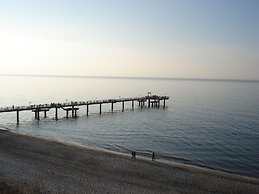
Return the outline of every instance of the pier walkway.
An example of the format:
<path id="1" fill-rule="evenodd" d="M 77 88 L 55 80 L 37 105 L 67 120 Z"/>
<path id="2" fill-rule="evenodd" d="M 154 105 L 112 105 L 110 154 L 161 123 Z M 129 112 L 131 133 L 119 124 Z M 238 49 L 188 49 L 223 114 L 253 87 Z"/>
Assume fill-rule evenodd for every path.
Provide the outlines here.
<path id="1" fill-rule="evenodd" d="M 0 113 L 11 112 L 16 112 L 17 116 L 17 123 L 19 123 L 19 113 L 22 111 L 30 111 L 34 112 L 35 116 L 35 119 L 39 120 L 40 118 L 39 112 L 44 112 L 44 117 L 47 117 L 47 112 L 51 109 L 55 109 L 55 119 L 58 120 L 58 109 L 62 109 L 62 110 L 66 111 L 66 118 L 68 118 L 70 110 L 72 113 L 72 117 L 75 118 L 77 117 L 77 111 L 79 110 L 78 106 L 85 106 L 87 107 L 86 111 L 86 115 L 90 114 L 89 113 L 89 106 L 92 105 L 98 105 L 100 106 L 99 111 L 100 115 L 102 112 L 102 104 L 111 104 L 111 110 L 113 113 L 113 105 L 116 103 L 122 103 L 122 111 L 124 111 L 125 103 L 126 102 L 131 102 L 132 104 L 132 109 L 134 109 L 134 102 L 138 103 L 139 107 L 143 108 L 147 102 L 147 108 L 158 108 L 162 106 L 164 109 L 166 106 L 166 100 L 169 100 L 169 96 L 167 96 L 147 95 L 147 96 L 131 98 L 108 99 L 102 100 L 94 100 L 88 101 L 72 102 L 74 101 L 63 103 L 57 103 L 43 104 L 24 106 L 18 106 L 4 107 L 0 108 Z"/>

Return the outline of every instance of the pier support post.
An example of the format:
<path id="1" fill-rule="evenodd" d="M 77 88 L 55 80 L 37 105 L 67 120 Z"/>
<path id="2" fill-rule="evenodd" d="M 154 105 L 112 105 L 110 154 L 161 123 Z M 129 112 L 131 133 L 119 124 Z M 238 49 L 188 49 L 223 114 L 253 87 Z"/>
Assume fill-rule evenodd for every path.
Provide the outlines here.
<path id="1" fill-rule="evenodd" d="M 55 119 L 58 120 L 58 108 L 55 108 Z"/>
<path id="2" fill-rule="evenodd" d="M 88 117 L 89 114 L 89 105 L 87 103 L 87 110 L 86 113 Z"/>
<path id="3" fill-rule="evenodd" d="M 19 123 L 19 111 L 17 111 L 17 123 Z"/>
<path id="4" fill-rule="evenodd" d="M 37 109 L 35 112 L 35 119 L 39 120 L 40 116 L 39 115 L 39 111 Z"/>
<path id="5" fill-rule="evenodd" d="M 124 104 L 125 102 L 123 100 L 122 105 L 122 112 L 124 112 Z"/>
<path id="6" fill-rule="evenodd" d="M 148 108 L 150 108 L 150 97 L 148 100 Z"/>
<path id="7" fill-rule="evenodd" d="M 102 112 L 102 104 L 100 102 L 100 109 L 99 114 L 103 113 Z"/>
<path id="8" fill-rule="evenodd" d="M 70 111 L 66 110 L 66 117 L 68 120 L 68 116 L 69 112 Z"/>
<path id="9" fill-rule="evenodd" d="M 74 113 L 74 118 L 77 118 L 77 110 L 75 108 Z"/>
<path id="10" fill-rule="evenodd" d="M 113 101 L 111 104 L 111 110 L 113 113 Z"/>
<path id="11" fill-rule="evenodd" d="M 141 101 L 139 101 L 139 107 L 141 105 Z"/>
<path id="12" fill-rule="evenodd" d="M 46 112 L 48 111 L 44 111 L 44 118 L 48 117 L 47 116 L 47 113 Z"/>
<path id="13" fill-rule="evenodd" d="M 164 109 L 166 105 L 166 104 L 165 100 L 166 101 L 164 98 L 163 107 Z"/>
<path id="14" fill-rule="evenodd" d="M 132 111 L 134 108 L 134 101 L 132 101 Z"/>
<path id="15" fill-rule="evenodd" d="M 72 106 L 72 118 L 74 118 L 74 106 Z"/>

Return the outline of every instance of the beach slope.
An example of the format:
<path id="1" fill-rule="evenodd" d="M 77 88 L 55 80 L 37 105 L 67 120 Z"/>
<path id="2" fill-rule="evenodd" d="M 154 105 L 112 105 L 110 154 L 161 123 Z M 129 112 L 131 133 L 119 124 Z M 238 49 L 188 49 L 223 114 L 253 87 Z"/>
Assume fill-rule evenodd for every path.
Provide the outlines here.
<path id="1" fill-rule="evenodd" d="M 151 160 L 139 159 L 132 159 L 130 155 L 117 154 L 78 146 L 68 145 L 64 143 L 16 134 L 9 131 L 0 131 L 0 180 L 9 186 L 17 188 L 28 193 L 93 193 L 237 193 L 259 193 L 259 180 L 248 178 L 188 165 L 175 163 L 152 162 Z"/>

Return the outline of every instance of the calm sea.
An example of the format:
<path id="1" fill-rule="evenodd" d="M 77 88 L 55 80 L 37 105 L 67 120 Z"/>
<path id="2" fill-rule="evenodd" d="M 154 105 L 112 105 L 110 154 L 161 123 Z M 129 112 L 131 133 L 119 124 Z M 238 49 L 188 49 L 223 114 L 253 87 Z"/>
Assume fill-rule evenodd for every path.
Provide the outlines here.
<path id="1" fill-rule="evenodd" d="M 20 113 L 20 124 L 16 126 L 16 113 L 0 113 L 0 127 L 4 127 L 21 133 L 25 133 L 78 143 L 84 145 L 122 152 L 130 153 L 131 150 L 135 150 L 140 154 L 147 155 L 154 151 L 160 159 L 175 160 L 244 175 L 259 178 L 259 82 L 225 81 L 171 80 L 147 79 L 92 78 L 30 77 L 16 77 L 0 76 L 0 106 L 25 105 L 45 103 L 89 100 L 113 98 L 143 96 L 150 92 L 154 94 L 171 96 L 166 109 L 139 109 L 136 102 L 134 111 L 131 110 L 131 103 L 125 103 L 126 111 L 121 112 L 121 103 L 114 104 L 115 113 L 110 113 L 110 105 L 102 105 L 104 114 L 98 115 L 99 106 L 90 106 L 90 114 L 87 118 L 85 107 L 80 107 L 78 119 L 65 119 L 65 112 L 59 110 L 59 121 L 54 121 L 54 110 L 48 113 L 48 118 L 44 119 L 43 115 L 39 122 L 34 119 L 34 114 L 28 111 Z"/>

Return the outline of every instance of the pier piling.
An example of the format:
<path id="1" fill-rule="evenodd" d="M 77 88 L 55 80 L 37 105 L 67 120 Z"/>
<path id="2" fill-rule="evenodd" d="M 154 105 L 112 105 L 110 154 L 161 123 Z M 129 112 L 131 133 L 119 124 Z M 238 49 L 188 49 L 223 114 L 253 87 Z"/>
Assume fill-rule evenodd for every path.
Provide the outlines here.
<path id="1" fill-rule="evenodd" d="M 69 116 L 69 111 L 73 112 L 72 113 L 72 118 L 77 118 L 77 111 L 80 109 L 78 108 L 73 106 L 70 108 L 61 108 L 66 111 L 66 116 L 67 120 Z"/>
<path id="2" fill-rule="evenodd" d="M 122 101 L 122 112 L 124 112 L 124 103 L 126 102 Z"/>
<path id="3" fill-rule="evenodd" d="M 58 120 L 58 108 L 55 108 L 55 120 Z"/>
<path id="4" fill-rule="evenodd" d="M 70 110 L 66 110 L 66 117 L 68 120 L 69 111 Z"/>
<path id="5" fill-rule="evenodd" d="M 111 110 L 113 113 L 113 101 L 111 104 Z"/>
<path id="6" fill-rule="evenodd" d="M 77 118 L 77 110 L 75 108 L 74 113 L 74 118 Z"/>
<path id="7" fill-rule="evenodd" d="M 72 118 L 74 118 L 74 107 L 73 105 L 71 111 L 72 109 Z"/>
<path id="8" fill-rule="evenodd" d="M 17 123 L 19 123 L 19 111 L 17 111 Z"/>
<path id="9" fill-rule="evenodd" d="M 40 117 L 39 112 L 38 110 L 35 110 L 35 119 L 38 120 L 39 120 Z"/>

